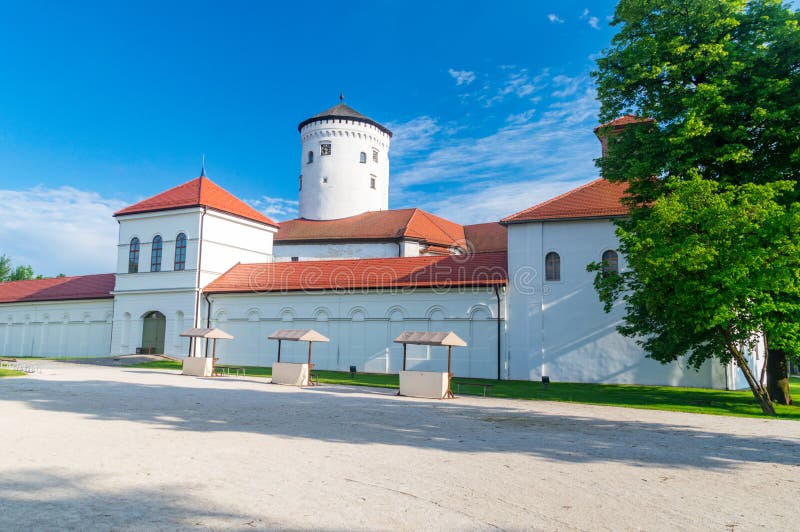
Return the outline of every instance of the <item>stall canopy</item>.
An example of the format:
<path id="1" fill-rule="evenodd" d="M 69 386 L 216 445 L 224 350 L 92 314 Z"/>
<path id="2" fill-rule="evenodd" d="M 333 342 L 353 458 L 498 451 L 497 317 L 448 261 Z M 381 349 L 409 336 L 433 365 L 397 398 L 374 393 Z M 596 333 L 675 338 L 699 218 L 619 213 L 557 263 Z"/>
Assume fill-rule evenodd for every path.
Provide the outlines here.
<path id="1" fill-rule="evenodd" d="M 208 339 L 212 340 L 212 358 L 216 361 L 216 342 L 220 339 L 233 339 L 234 337 L 228 333 L 220 329 L 214 328 L 192 328 L 180 333 L 180 337 L 186 337 L 190 338 L 190 343 L 197 338 Z M 206 350 L 206 357 L 208 356 L 208 352 Z"/>
<path id="2" fill-rule="evenodd" d="M 282 341 L 304 341 L 308 342 L 308 358 L 309 372 L 312 366 L 311 359 L 312 342 L 330 342 L 329 338 L 311 329 L 305 330 L 282 329 L 275 332 L 268 337 L 269 339 L 278 340 L 277 362 L 280 363 L 281 351 L 281 345 Z"/>
<path id="3" fill-rule="evenodd" d="M 405 331 L 398 336 L 394 341 L 395 343 L 421 345 L 446 346 L 465 346 L 468 344 L 453 332 L 425 332 Z"/>
<path id="4" fill-rule="evenodd" d="M 268 337 L 269 339 L 285 341 L 297 341 L 320 342 L 330 342 L 329 338 L 311 329 L 307 330 L 282 329 L 277 331 L 276 331 Z"/>
<path id="5" fill-rule="evenodd" d="M 233 336 L 226 332 L 216 328 L 191 328 L 181 333 L 180 336 L 193 338 L 216 339 L 233 339 Z"/>
<path id="6" fill-rule="evenodd" d="M 393 342 L 403 344 L 403 364 L 402 369 L 406 372 L 407 344 L 417 345 L 444 346 L 448 347 L 448 366 L 447 373 L 448 383 L 445 398 L 454 398 L 452 391 L 450 382 L 452 378 L 451 363 L 451 354 L 453 346 L 467 346 L 467 343 L 459 337 L 453 332 L 409 331 L 403 331 Z"/>

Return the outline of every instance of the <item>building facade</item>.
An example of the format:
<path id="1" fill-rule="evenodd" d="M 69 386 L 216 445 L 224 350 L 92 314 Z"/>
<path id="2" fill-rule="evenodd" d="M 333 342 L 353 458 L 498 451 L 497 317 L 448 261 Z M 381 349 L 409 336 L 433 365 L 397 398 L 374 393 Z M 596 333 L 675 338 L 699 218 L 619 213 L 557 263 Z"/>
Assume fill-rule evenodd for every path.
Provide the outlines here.
<path id="1" fill-rule="evenodd" d="M 314 361 L 319 369 L 396 373 L 402 365 L 402 350 L 392 340 L 403 331 L 453 331 L 468 342 L 468 347 L 454 351 L 454 374 L 464 377 L 538 380 L 547 375 L 553 381 L 673 385 L 731 389 L 747 386 L 737 368 L 708 362 L 696 372 L 682 361 L 665 365 L 649 360 L 634 340 L 621 336 L 616 329 L 624 315 L 619 307 L 605 314 L 592 285 L 593 276 L 585 267 L 593 261 L 624 271 L 626 257 L 619 255 L 613 220 L 628 214 L 621 202 L 625 187 L 600 179 L 496 222 L 464 226 L 418 209 L 388 209 L 390 130 L 342 103 L 300 123 L 301 151 L 298 219 L 276 223 L 212 182 L 204 175 L 118 211 L 117 269 L 114 274 L 0 283 L 0 354 L 10 356 L 96 356 L 151 352 L 181 357 L 206 355 L 203 342 L 191 343 L 179 333 L 191 327 L 217 326 L 235 337 L 218 345 L 217 355 L 224 363 L 269 366 L 275 359 L 275 347 L 266 338 L 276 329 L 315 329 L 332 340 L 315 348 Z M 409 346 L 408 369 L 443 370 L 447 355 L 432 348 Z M 282 359 L 305 358 L 303 346 L 286 345 Z M 751 365 L 758 370 L 763 359 L 762 348 L 750 354 Z"/>

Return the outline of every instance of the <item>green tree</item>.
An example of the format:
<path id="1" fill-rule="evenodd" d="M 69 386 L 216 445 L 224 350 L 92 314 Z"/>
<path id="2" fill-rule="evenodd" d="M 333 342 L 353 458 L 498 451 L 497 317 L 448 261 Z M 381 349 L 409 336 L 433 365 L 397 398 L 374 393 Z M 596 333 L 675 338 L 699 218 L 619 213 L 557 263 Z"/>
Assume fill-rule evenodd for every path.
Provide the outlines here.
<path id="1" fill-rule="evenodd" d="M 9 257 L 4 254 L 0 256 L 0 282 L 6 281 L 8 277 L 12 270 L 11 261 Z"/>
<path id="2" fill-rule="evenodd" d="M 728 364 L 733 359 L 741 369 L 764 413 L 775 414 L 769 397 L 746 362 L 744 347 L 754 348 L 760 334 L 766 334 L 775 348 L 795 352 L 800 346 L 800 323 L 794 317 L 800 314 L 800 204 L 785 205 L 778 200 L 794 188 L 790 182 L 722 187 L 718 182 L 698 179 L 675 181 L 668 185 L 669 192 L 654 202 L 647 217 L 618 230 L 621 251 L 626 255 L 629 269 L 620 273 L 604 272 L 601 264 L 590 265 L 590 270 L 599 271 L 594 283 L 608 312 L 616 300 L 623 299 L 626 309 L 625 323 L 619 329 L 624 335 L 636 336 L 650 357 L 663 363 L 671 362 L 687 352 L 689 364 L 697 367 L 712 357 Z"/>
<path id="3" fill-rule="evenodd" d="M 34 273 L 32 267 L 29 265 L 21 265 L 16 267 L 8 277 L 7 280 L 10 281 L 29 280 L 34 279 Z M 41 279 L 41 276 L 37 277 Z"/>
<path id="4" fill-rule="evenodd" d="M 600 131 L 607 138 L 607 149 L 598 164 L 605 179 L 629 183 L 630 218 L 620 223 L 620 233 L 629 238 L 648 238 L 642 228 L 648 224 L 654 202 L 679 190 L 675 182 L 704 179 L 735 187 L 746 184 L 766 184 L 789 181 L 775 200 L 788 207 L 798 201 L 800 166 L 800 16 L 779 0 L 620 0 L 612 24 L 620 29 L 594 71 L 600 101 L 602 122 L 627 113 L 652 119 L 618 131 Z M 606 290 L 604 297 L 618 292 L 621 287 L 641 293 L 660 293 L 635 269 L 640 262 L 634 261 L 630 279 L 596 279 Z M 650 315 L 647 326 L 628 315 L 623 332 L 634 335 L 631 325 L 638 322 L 636 335 L 663 335 L 664 324 L 660 315 Z M 661 337 L 678 354 L 689 352 L 710 354 L 684 337 Z M 797 351 L 779 349 L 781 340 L 769 337 L 770 357 L 797 356 Z M 704 327 L 697 314 L 684 319 L 684 330 Z M 792 401 L 786 387 L 771 386 L 781 403 Z M 783 315 L 787 328 L 793 328 L 797 315 Z M 675 285 L 686 281 L 675 272 L 672 281 Z M 772 294 L 777 305 L 778 296 L 792 298 L 792 294 Z M 689 230 L 684 237 L 690 244 L 694 234 Z M 775 249 L 775 244 L 765 240 L 762 245 Z M 771 379 L 785 377 L 773 371 Z M 670 292 L 660 292 L 669 302 Z"/>

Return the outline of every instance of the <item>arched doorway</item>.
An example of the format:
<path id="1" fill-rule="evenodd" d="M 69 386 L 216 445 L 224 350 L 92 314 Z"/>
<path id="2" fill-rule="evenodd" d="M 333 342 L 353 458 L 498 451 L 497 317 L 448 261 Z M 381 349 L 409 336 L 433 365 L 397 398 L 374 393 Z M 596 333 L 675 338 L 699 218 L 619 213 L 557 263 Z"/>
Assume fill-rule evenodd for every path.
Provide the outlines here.
<path id="1" fill-rule="evenodd" d="M 157 311 L 153 311 L 144 315 L 143 322 L 142 342 L 141 346 L 145 352 L 150 352 L 156 354 L 164 354 L 165 339 L 166 319 L 164 315 Z"/>

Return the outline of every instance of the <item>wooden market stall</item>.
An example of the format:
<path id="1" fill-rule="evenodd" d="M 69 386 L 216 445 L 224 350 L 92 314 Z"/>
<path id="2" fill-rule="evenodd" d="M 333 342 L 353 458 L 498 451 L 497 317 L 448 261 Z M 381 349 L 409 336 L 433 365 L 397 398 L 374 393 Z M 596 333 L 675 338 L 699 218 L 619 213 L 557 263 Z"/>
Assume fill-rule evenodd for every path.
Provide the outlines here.
<path id="1" fill-rule="evenodd" d="M 464 347 L 468 344 L 453 332 L 404 331 L 393 342 L 403 344 L 403 361 L 402 370 L 399 375 L 400 385 L 400 395 L 418 397 L 443 399 L 455 397 L 451 389 L 452 367 L 451 355 L 453 346 Z M 448 357 L 447 372 L 411 371 L 406 370 L 407 344 L 433 346 L 446 346 L 448 350 Z"/>
<path id="2" fill-rule="evenodd" d="M 212 354 L 209 358 L 207 350 L 204 357 L 187 357 L 183 359 L 183 368 L 182 372 L 184 375 L 203 376 L 213 376 L 216 357 L 216 342 L 220 339 L 233 339 L 234 337 L 226 332 L 216 328 L 192 328 L 180 333 L 180 336 L 190 338 L 190 353 L 192 352 L 191 348 L 191 344 L 199 339 L 212 340 Z"/>
<path id="3" fill-rule="evenodd" d="M 314 342 L 330 342 L 329 338 L 311 329 L 302 330 L 282 329 L 274 332 L 267 338 L 278 341 L 277 361 L 272 365 L 272 382 L 276 384 L 286 384 L 299 386 L 312 385 L 311 376 L 311 371 L 313 367 L 312 360 L 312 346 Z M 308 355 L 307 362 L 303 363 L 297 363 L 281 362 L 281 346 L 283 341 L 303 341 L 308 342 Z"/>

